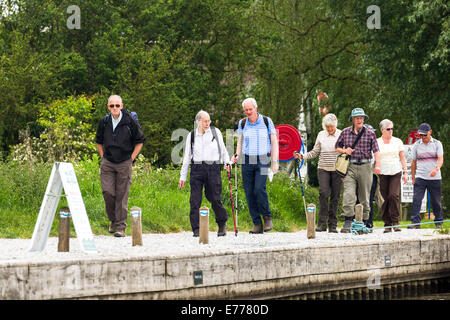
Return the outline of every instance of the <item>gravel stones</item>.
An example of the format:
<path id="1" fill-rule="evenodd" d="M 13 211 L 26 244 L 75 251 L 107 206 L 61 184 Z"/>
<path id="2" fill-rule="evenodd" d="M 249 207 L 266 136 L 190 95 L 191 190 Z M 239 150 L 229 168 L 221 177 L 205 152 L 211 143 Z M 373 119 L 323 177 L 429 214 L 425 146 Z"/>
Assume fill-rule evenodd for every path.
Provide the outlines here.
<path id="1" fill-rule="evenodd" d="M 101 260 L 108 259 L 112 260 L 135 259 L 146 257 L 164 257 L 201 256 L 228 253 L 266 251 L 314 247 L 346 246 L 350 245 L 378 243 L 387 243 L 395 241 L 404 241 L 423 240 L 449 237 L 449 235 L 441 235 L 433 229 L 411 229 L 402 228 L 402 232 L 383 233 L 383 229 L 375 229 L 373 233 L 360 235 L 322 232 L 316 234 L 316 239 L 307 239 L 306 230 L 291 233 L 275 232 L 270 232 L 262 234 L 250 234 L 246 232 L 238 233 L 237 238 L 232 232 L 228 232 L 226 237 L 217 237 L 217 232 L 209 232 L 209 244 L 199 244 L 198 238 L 192 237 L 192 232 L 186 232 L 162 234 L 143 234 L 143 246 L 132 246 L 132 237 L 116 238 L 112 236 L 94 236 L 97 253 L 85 253 L 81 249 L 77 238 L 70 238 L 70 252 L 57 252 L 58 238 L 54 237 L 49 238 L 45 249 L 41 252 L 27 252 L 32 239 L 0 239 L 0 266 L 9 264 L 46 263 L 53 261 Z"/>

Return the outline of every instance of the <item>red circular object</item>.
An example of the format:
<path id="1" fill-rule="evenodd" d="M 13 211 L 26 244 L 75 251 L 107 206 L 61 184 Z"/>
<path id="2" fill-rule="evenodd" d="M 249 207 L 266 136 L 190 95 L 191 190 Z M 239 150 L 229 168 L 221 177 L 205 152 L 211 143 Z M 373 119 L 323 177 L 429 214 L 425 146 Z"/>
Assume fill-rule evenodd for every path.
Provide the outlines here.
<path id="1" fill-rule="evenodd" d="M 301 147 L 301 137 L 297 129 L 290 125 L 282 124 L 275 127 L 277 134 L 279 145 L 279 161 L 289 161 L 293 159 L 293 153 L 299 151 Z"/>

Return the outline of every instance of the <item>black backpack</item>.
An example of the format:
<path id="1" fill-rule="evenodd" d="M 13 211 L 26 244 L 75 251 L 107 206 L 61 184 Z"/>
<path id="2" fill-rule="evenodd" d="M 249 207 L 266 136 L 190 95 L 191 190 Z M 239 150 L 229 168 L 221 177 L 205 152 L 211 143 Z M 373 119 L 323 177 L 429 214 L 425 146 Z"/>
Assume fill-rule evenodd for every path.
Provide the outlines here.
<path id="1" fill-rule="evenodd" d="M 262 116 L 267 129 L 269 132 L 269 127 L 268 118 L 266 116 Z M 245 126 L 246 122 L 248 118 L 244 118 L 240 120 L 241 124 L 241 129 L 243 130 Z M 239 127 L 239 124 L 238 125 Z"/>
<path id="2" fill-rule="evenodd" d="M 213 137 L 211 141 L 212 141 L 215 139 L 217 143 L 219 154 L 219 162 L 222 163 L 221 152 L 220 144 L 218 140 L 217 135 L 216 129 L 214 126 L 210 126 L 210 127 Z M 190 142 L 191 148 L 191 161 L 193 161 L 193 148 L 195 137 L 195 130 L 196 130 L 195 128 L 192 132 L 191 130 L 191 144 Z"/>
<path id="3" fill-rule="evenodd" d="M 122 112 L 127 113 L 129 113 L 128 114 L 132 120 L 130 121 L 134 121 L 138 127 L 139 128 L 141 128 L 139 123 L 138 120 L 138 116 L 136 112 L 132 112 L 128 110 L 122 110 Z M 111 113 L 107 114 L 109 115 L 104 116 L 103 121 L 103 128 L 106 128 L 106 126 L 109 120 L 111 123 Z M 128 124 L 127 127 L 130 134 L 130 136 L 132 136 L 131 125 L 132 124 Z"/>

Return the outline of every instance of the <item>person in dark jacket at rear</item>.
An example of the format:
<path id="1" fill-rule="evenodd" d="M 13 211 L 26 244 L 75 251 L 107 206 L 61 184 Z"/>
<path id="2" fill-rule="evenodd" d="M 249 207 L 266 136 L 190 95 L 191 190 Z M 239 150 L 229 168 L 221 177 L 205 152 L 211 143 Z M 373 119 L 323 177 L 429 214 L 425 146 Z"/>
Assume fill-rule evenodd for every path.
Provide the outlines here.
<path id="1" fill-rule="evenodd" d="M 111 95 L 108 100 L 108 108 L 111 113 L 101 119 L 98 126 L 95 140 L 101 157 L 101 165 L 100 172 L 101 184 L 107 215 L 111 223 L 108 231 L 118 237 L 124 237 L 127 225 L 126 221 L 128 212 L 128 195 L 132 180 L 132 165 L 139 153 L 145 141 L 145 137 L 139 125 L 129 111 L 123 110 L 123 105 L 121 97 L 117 95 Z"/>

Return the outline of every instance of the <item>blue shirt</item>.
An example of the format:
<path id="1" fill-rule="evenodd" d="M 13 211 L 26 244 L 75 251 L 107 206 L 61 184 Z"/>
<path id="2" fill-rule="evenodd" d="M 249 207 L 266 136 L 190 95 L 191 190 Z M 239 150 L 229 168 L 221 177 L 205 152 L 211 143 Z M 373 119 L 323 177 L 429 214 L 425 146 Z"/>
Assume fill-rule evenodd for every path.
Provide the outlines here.
<path id="1" fill-rule="evenodd" d="M 253 124 L 247 119 L 245 123 L 245 126 L 242 130 L 241 125 L 242 120 L 240 120 L 238 127 L 238 133 L 239 135 L 243 134 L 243 138 L 242 143 L 243 143 L 242 152 L 247 155 L 253 156 L 258 155 L 266 155 L 271 152 L 270 134 L 276 134 L 275 128 L 272 120 L 268 116 L 268 127 L 265 126 L 264 120 L 262 115 L 258 114 L 257 121 Z"/>

